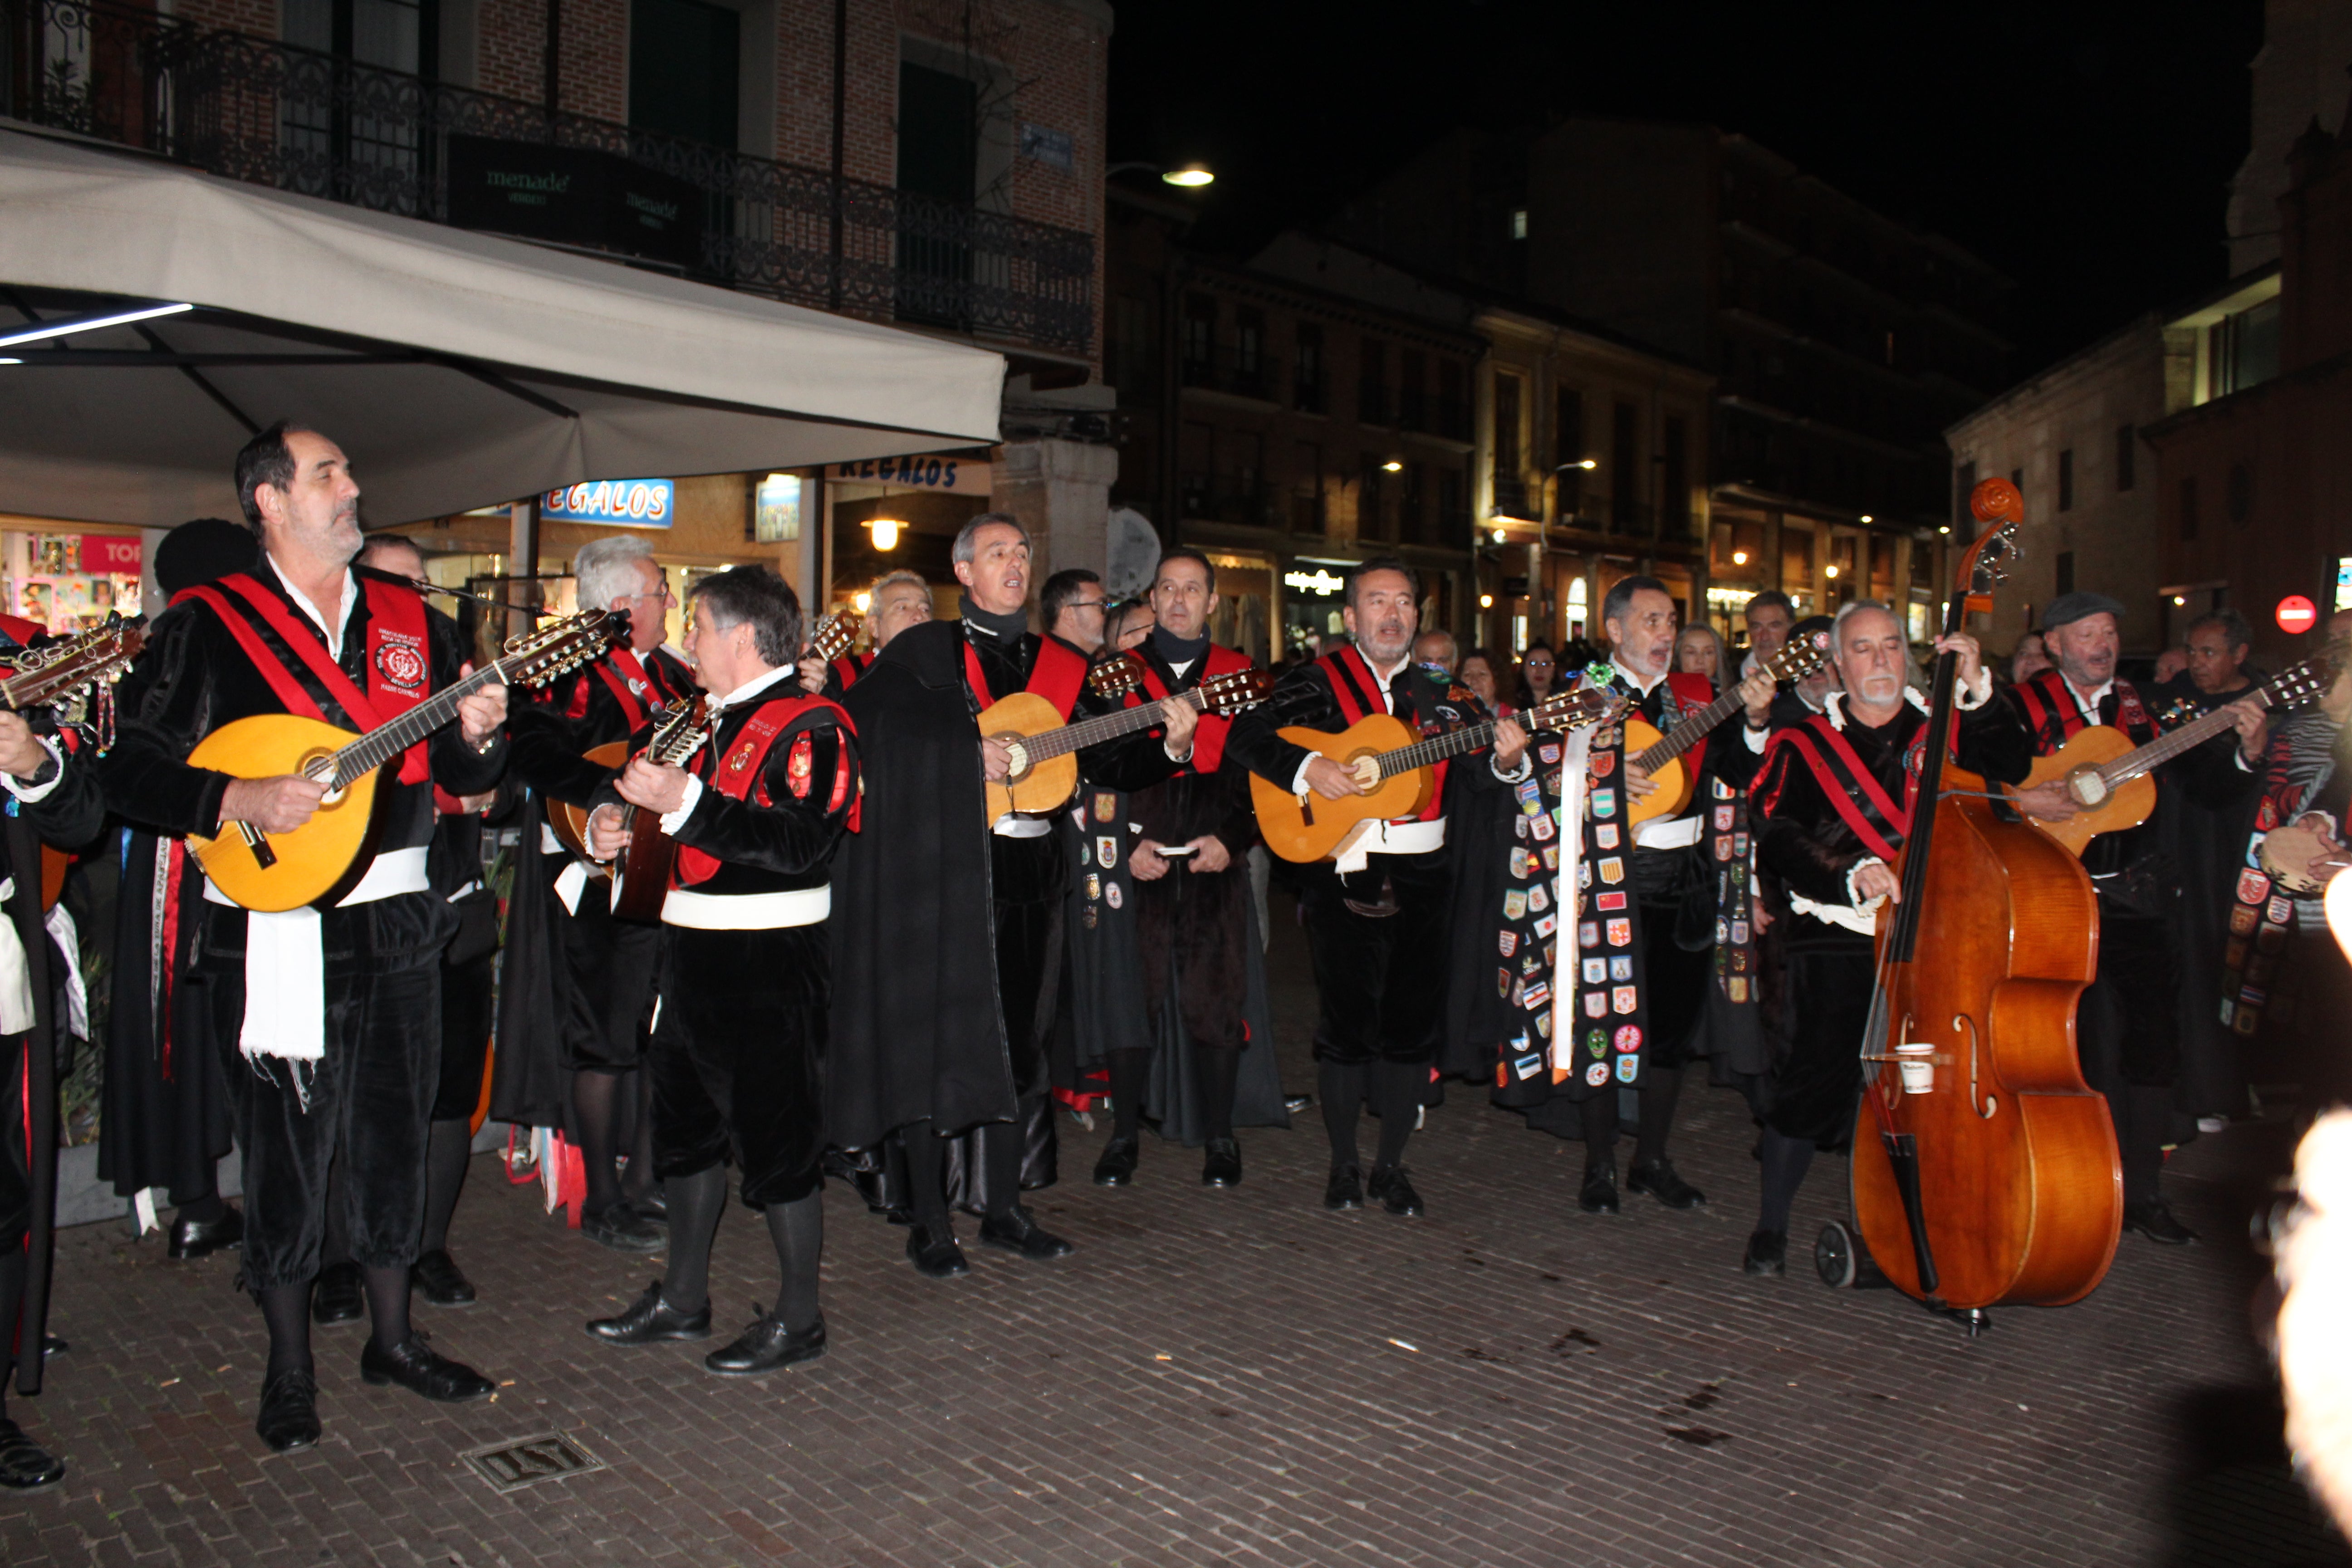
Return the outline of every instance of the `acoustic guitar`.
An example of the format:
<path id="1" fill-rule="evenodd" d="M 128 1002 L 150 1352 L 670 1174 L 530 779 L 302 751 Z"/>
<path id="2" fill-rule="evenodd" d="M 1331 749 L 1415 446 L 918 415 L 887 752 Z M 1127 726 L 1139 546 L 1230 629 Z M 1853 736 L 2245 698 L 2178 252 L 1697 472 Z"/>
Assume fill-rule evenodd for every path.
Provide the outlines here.
<path id="1" fill-rule="evenodd" d="M 2080 810 L 2064 821 L 2029 820 L 2079 857 L 2095 836 L 2134 828 L 2147 820 L 2156 806 L 2157 788 L 2151 774 L 2158 766 L 2233 727 L 2235 718 L 2225 707 L 2186 722 L 2137 749 L 2123 730 L 2096 724 L 2080 731 L 2056 752 L 2035 760 L 2021 789 L 2061 779 Z M 2307 660 L 2284 670 L 2250 694 L 2263 708 L 2295 707 L 2315 700 L 2326 690 L 2329 678 L 2319 661 Z"/>
<path id="2" fill-rule="evenodd" d="M 1072 796 L 1077 786 L 1076 751 L 1165 722 L 1157 701 L 1066 724 L 1046 699 L 1023 690 L 998 700 L 978 717 L 982 736 L 1005 745 L 1012 762 L 1004 781 L 985 783 L 985 822 L 992 824 L 1009 811 L 1036 816 L 1055 810 Z M 1204 713 L 1228 717 L 1261 703 L 1272 689 L 1272 678 L 1264 670 L 1250 668 L 1216 676 L 1172 696 Z M 1123 655 L 1089 672 L 1088 684 L 1100 696 L 1117 696 L 1133 688 L 1140 664 L 1129 665 Z"/>
<path id="3" fill-rule="evenodd" d="M 677 842 L 660 829 L 660 815 L 622 803 L 620 826 L 629 840 L 614 863 L 611 878 L 611 910 L 615 919 L 658 923 L 677 852 Z M 643 755 L 656 766 L 680 767 L 708 740 L 709 698 L 698 692 L 690 700 L 671 705 L 657 723 Z"/>
<path id="4" fill-rule="evenodd" d="M 70 712 L 91 689 L 117 682 L 143 647 L 143 626 L 110 615 L 103 625 L 71 638 L 18 653 L 0 679 L 0 706 L 13 712 L 44 705 L 59 710 L 61 721 L 75 721 Z M 46 910 L 57 905 L 74 856 L 46 843 L 42 847 L 42 906 Z M 112 742 L 110 710 L 101 710 L 98 743 L 101 751 Z"/>
<path id="5" fill-rule="evenodd" d="M 207 736 L 188 757 L 190 765 L 247 780 L 298 774 L 330 786 L 310 821 L 289 834 L 267 834 L 254 824 L 231 824 L 215 837 L 187 837 L 187 846 L 220 893 L 247 910 L 276 913 L 308 905 L 331 907 L 356 884 L 372 860 L 379 828 L 380 770 L 398 761 L 406 750 L 456 720 L 460 700 L 492 685 L 537 685 L 599 656 L 609 642 L 626 637 L 625 614 L 593 610 L 510 639 L 502 657 L 360 736 L 332 724 L 289 714 L 256 715 L 229 722 Z"/>
<path id="6" fill-rule="evenodd" d="M 1366 793 L 1331 802 L 1313 793 L 1294 795 L 1287 784 L 1252 773 L 1251 787 L 1261 834 L 1272 854 L 1301 863 L 1336 857 L 1368 823 L 1413 816 L 1427 805 L 1435 784 L 1434 763 L 1491 745 L 1498 721 L 1487 721 L 1421 739 L 1402 720 L 1378 712 L 1337 733 L 1290 726 L 1278 731 L 1284 739 L 1347 766 Z M 1513 718 L 1527 731 L 1574 730 L 1601 722 L 1623 709 L 1622 695 L 1606 689 L 1590 688 L 1559 693 Z"/>
<path id="7" fill-rule="evenodd" d="M 1657 786 L 1651 794 L 1628 800 L 1628 816 L 1634 826 L 1653 819 L 1677 816 L 1688 806 L 1697 781 L 1680 758 L 1743 704 L 1736 683 L 1706 707 L 1684 718 L 1666 734 L 1638 717 L 1629 717 L 1623 729 L 1627 766 L 1642 770 Z M 1830 637 L 1824 631 L 1790 643 L 1764 665 L 1776 681 L 1801 679 L 1817 671 L 1827 661 Z"/>

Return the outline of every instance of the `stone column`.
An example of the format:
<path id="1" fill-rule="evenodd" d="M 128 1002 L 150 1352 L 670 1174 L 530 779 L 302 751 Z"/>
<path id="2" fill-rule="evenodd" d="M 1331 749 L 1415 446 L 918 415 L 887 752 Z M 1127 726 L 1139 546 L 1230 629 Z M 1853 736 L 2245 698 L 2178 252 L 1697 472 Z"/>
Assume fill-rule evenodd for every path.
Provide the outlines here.
<path id="1" fill-rule="evenodd" d="M 1033 602 L 1037 586 L 1055 571 L 1077 566 L 1103 574 L 1107 567 L 1108 491 L 1118 468 L 1115 447 L 1054 437 L 1004 443 L 997 448 L 992 467 L 992 509 L 1012 514 L 1029 532 L 1032 545 Z"/>

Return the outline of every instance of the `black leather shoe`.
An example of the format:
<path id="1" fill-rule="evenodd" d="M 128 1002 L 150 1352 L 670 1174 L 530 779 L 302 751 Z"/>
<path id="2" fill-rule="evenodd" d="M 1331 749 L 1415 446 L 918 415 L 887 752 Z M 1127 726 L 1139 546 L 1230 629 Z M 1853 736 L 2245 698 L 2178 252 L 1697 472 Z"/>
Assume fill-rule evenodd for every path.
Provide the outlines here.
<path id="1" fill-rule="evenodd" d="M 1759 1230 L 1748 1237 L 1741 1266 L 1744 1273 L 1758 1276 L 1780 1276 L 1785 1274 L 1787 1240 L 1785 1233 Z"/>
<path id="2" fill-rule="evenodd" d="M 667 1228 L 639 1215 L 629 1204 L 616 1202 L 604 1210 L 583 1215 L 579 1229 L 583 1236 L 614 1250 L 635 1256 L 661 1252 L 667 1244 Z"/>
<path id="3" fill-rule="evenodd" d="M 1285 1108 L 1288 1113 L 1297 1114 L 1313 1106 L 1315 1102 L 1315 1097 L 1311 1094 L 1290 1094 L 1285 1096 Z"/>
<path id="4" fill-rule="evenodd" d="M 1379 1202 L 1387 1213 L 1402 1217 L 1422 1215 L 1424 1211 L 1423 1202 L 1410 1183 L 1404 1169 L 1401 1166 L 1375 1167 L 1367 1183 L 1367 1194 L 1371 1200 Z"/>
<path id="5" fill-rule="evenodd" d="M 1654 1163 L 1635 1164 L 1628 1170 L 1626 1186 L 1632 1192 L 1647 1194 L 1670 1209 L 1684 1210 L 1705 1205 L 1705 1194 L 1682 1180 L 1675 1171 L 1670 1160 L 1662 1158 Z"/>
<path id="6" fill-rule="evenodd" d="M 1579 1197 L 1579 1205 L 1583 1212 L 1590 1214 L 1616 1214 L 1621 1211 L 1613 1163 L 1607 1164 L 1589 1164 L 1584 1173 Z"/>
<path id="7" fill-rule="evenodd" d="M 708 1302 L 697 1312 L 688 1313 L 669 1306 L 662 1297 L 661 1280 L 656 1279 L 635 1303 L 617 1317 L 590 1321 L 584 1327 L 591 1335 L 611 1344 L 639 1345 L 664 1341 L 702 1341 L 711 1336 L 711 1311 Z"/>
<path id="8" fill-rule="evenodd" d="M 381 1351 L 372 1336 L 362 1352 L 360 1368 L 363 1380 L 373 1386 L 397 1384 L 426 1399 L 442 1403 L 462 1403 L 486 1398 L 493 1393 L 496 1385 L 473 1369 L 432 1352 L 420 1335 L 413 1333 L 393 1352 Z"/>
<path id="9" fill-rule="evenodd" d="M 310 1313 L 315 1323 L 325 1326 L 358 1321 L 365 1313 L 362 1271 L 355 1262 L 346 1261 L 324 1266 L 316 1279 Z"/>
<path id="10" fill-rule="evenodd" d="M 27 1491 L 53 1486 L 63 1478 L 66 1468 L 63 1459 L 31 1440 L 13 1421 L 0 1416 L 0 1489 L 16 1491 Z"/>
<path id="11" fill-rule="evenodd" d="M 1123 1186 L 1131 1184 L 1137 1169 L 1139 1151 L 1138 1139 L 1114 1137 L 1106 1145 L 1095 1166 L 1092 1178 L 1095 1184 L 1109 1187 Z"/>
<path id="12" fill-rule="evenodd" d="M 264 1383 L 255 1431 L 273 1452 L 285 1452 L 313 1447 L 319 1440 L 322 1432 L 316 1410 L 317 1382 L 310 1370 L 299 1369 L 279 1373 Z"/>
<path id="13" fill-rule="evenodd" d="M 642 1197 L 627 1200 L 628 1205 L 637 1215 L 657 1225 L 667 1226 L 668 1215 L 664 1189 L 657 1185 Z"/>
<path id="14" fill-rule="evenodd" d="M 241 1212 L 229 1206 L 219 1219 L 208 1222 L 180 1220 L 173 1223 L 166 1255 L 173 1260 L 194 1260 L 221 1250 L 241 1247 L 244 1232 Z"/>
<path id="15" fill-rule="evenodd" d="M 2168 1246 L 2188 1245 L 2198 1239 L 2197 1233 L 2175 1218 L 2165 1200 L 2159 1197 L 2125 1205 L 2122 1225 L 2124 1229 L 2137 1232 L 2152 1241 Z"/>
<path id="16" fill-rule="evenodd" d="M 1205 1149 L 1201 1182 L 1205 1185 L 1219 1188 L 1237 1186 L 1243 1179 L 1243 1167 L 1237 1141 L 1226 1138 L 1208 1140 Z"/>
<path id="17" fill-rule="evenodd" d="M 1072 1244 L 1040 1228 L 1027 1207 L 1015 1205 L 1006 1218 L 984 1217 L 980 1227 L 981 1244 L 1001 1250 L 1013 1252 L 1031 1261 L 1053 1260 L 1068 1255 L 1075 1250 Z"/>
<path id="18" fill-rule="evenodd" d="M 1328 1210 L 1339 1211 L 1357 1209 L 1362 1206 L 1364 1194 L 1360 1168 L 1352 1163 L 1333 1167 L 1328 1179 L 1322 1204 Z"/>
<path id="19" fill-rule="evenodd" d="M 443 1307 L 462 1307 L 474 1304 L 478 1298 L 477 1290 L 445 1248 L 423 1253 L 411 1268 L 411 1285 L 431 1304 Z"/>
<path id="20" fill-rule="evenodd" d="M 711 1373 L 723 1376 L 755 1376 L 822 1357 L 826 1350 L 826 1329 L 821 1315 L 807 1330 L 791 1331 L 775 1319 L 764 1315 L 751 1324 L 734 1342 L 706 1356 L 703 1363 Z"/>
<path id="21" fill-rule="evenodd" d="M 919 1273 L 932 1279 L 947 1279 L 969 1274 L 970 1267 L 950 1228 L 935 1231 L 924 1225 L 909 1223 L 906 1252 Z"/>

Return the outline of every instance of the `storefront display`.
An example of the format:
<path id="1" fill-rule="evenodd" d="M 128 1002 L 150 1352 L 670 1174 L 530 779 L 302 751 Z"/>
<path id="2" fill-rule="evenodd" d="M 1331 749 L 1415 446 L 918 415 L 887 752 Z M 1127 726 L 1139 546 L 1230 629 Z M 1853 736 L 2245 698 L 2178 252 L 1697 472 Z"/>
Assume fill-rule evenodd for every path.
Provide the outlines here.
<path id="1" fill-rule="evenodd" d="M 5 574 L 6 610 L 58 634 L 74 633 L 98 626 L 112 612 L 136 616 L 142 610 L 142 540 L 134 534 L 8 531 L 0 532 L 0 573 Z"/>

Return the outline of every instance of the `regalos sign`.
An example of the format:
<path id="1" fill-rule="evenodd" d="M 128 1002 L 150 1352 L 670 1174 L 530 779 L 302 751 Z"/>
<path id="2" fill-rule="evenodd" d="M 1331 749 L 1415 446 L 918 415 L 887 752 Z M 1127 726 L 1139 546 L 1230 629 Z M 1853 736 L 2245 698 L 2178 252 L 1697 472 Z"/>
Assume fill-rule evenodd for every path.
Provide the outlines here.
<path id="1" fill-rule="evenodd" d="M 579 523 L 667 529 L 671 526 L 675 498 L 673 481 L 667 479 L 594 480 L 548 491 L 540 498 L 541 518 Z"/>

